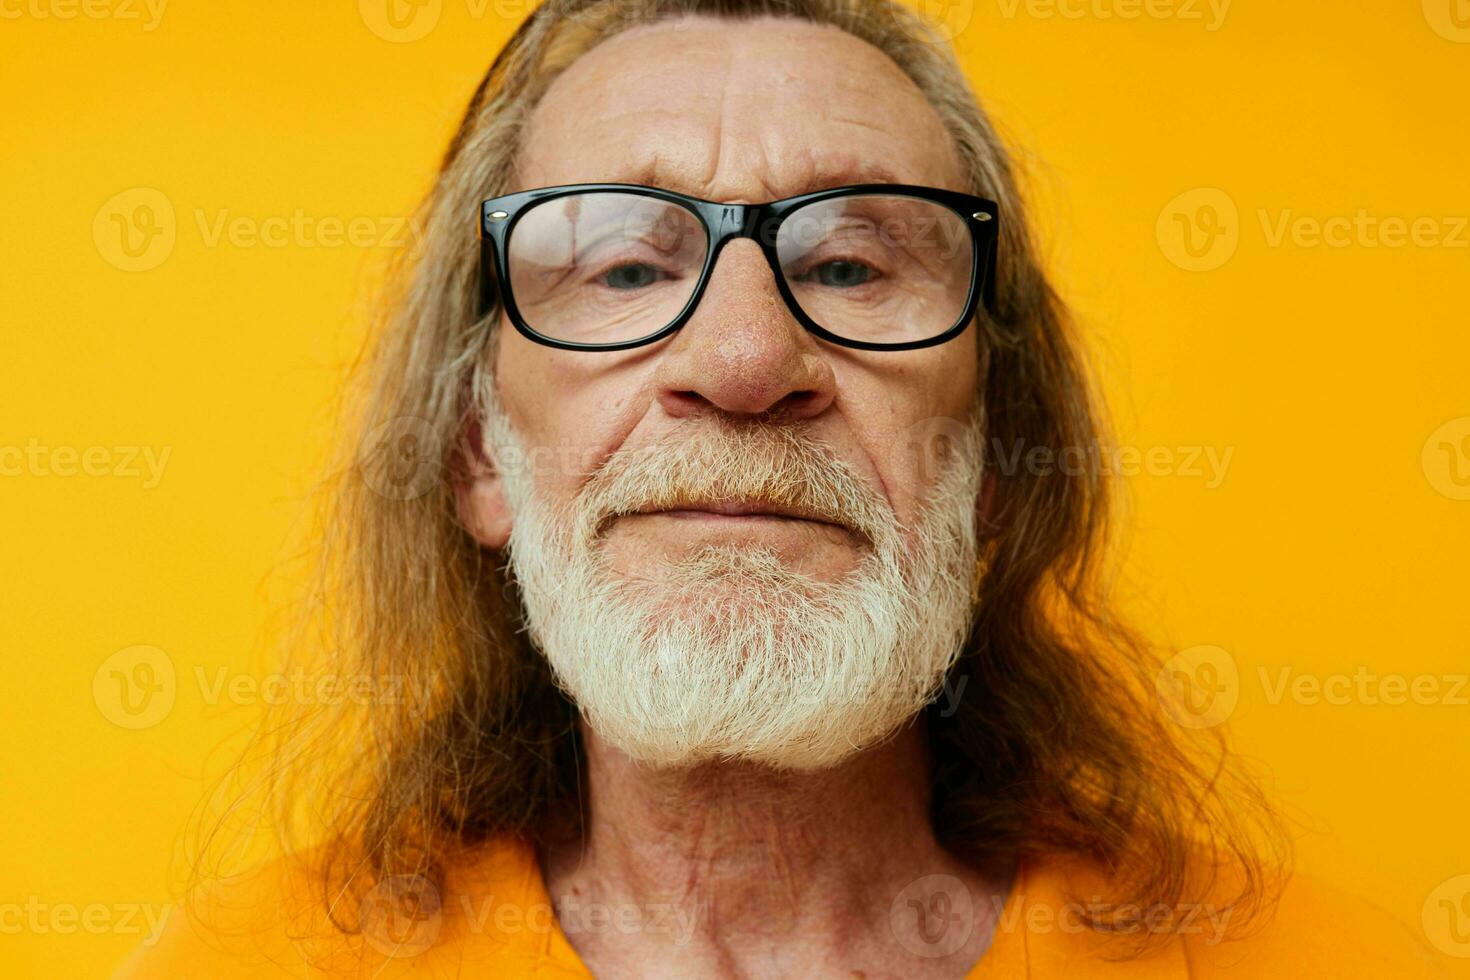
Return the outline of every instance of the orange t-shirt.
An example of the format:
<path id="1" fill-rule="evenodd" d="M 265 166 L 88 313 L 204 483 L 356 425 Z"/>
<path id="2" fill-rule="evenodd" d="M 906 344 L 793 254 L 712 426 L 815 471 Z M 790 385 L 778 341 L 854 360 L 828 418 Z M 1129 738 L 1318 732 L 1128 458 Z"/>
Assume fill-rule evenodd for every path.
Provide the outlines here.
<path id="1" fill-rule="evenodd" d="M 216 980 L 264 977 L 493 977 L 499 980 L 586 978 L 590 976 L 558 924 L 530 846 L 503 840 L 451 872 L 437 914 L 393 916 L 395 888 L 427 909 L 419 881 L 390 879 L 374 891 L 382 916 L 358 935 L 346 936 L 328 926 L 322 902 L 293 862 L 281 861 L 194 899 L 189 910 L 177 909 L 156 944 L 137 949 L 116 974 L 116 979 L 207 977 Z M 1074 861 L 1059 860 L 1023 866 L 998 916 L 990 948 L 968 974 L 966 980 L 1211 980 L 1215 978 L 1377 980 L 1441 977 L 1441 967 L 1406 927 L 1376 908 L 1302 879 L 1292 882 L 1273 916 L 1236 939 L 1221 940 L 1223 925 L 1203 912 L 1174 936 L 1141 957 L 1123 960 L 1065 909 L 1097 879 Z"/>

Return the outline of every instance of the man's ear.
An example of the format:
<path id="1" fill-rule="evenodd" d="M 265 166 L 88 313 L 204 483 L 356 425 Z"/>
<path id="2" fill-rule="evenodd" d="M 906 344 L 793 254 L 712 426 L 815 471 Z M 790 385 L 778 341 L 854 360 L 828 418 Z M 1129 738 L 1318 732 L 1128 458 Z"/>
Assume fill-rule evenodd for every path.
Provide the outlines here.
<path id="1" fill-rule="evenodd" d="M 483 449 L 482 429 L 478 421 L 471 420 L 466 427 L 459 465 L 455 468 L 454 485 L 458 518 L 467 532 L 484 547 L 496 550 L 503 549 L 509 541 L 512 523 L 512 515 L 505 497 L 502 479 Z"/>

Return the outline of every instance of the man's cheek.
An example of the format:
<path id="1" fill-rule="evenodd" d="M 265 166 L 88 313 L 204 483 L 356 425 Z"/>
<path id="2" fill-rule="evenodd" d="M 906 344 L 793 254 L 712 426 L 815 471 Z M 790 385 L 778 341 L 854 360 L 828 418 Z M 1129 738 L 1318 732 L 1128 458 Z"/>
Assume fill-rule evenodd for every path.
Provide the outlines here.
<path id="1" fill-rule="evenodd" d="M 535 438 L 537 432 L 503 462 L 503 468 L 512 468 L 508 475 L 535 491 L 546 502 L 562 507 L 573 503 L 595 471 L 598 460 L 604 456 L 596 447 L 564 438 Z"/>

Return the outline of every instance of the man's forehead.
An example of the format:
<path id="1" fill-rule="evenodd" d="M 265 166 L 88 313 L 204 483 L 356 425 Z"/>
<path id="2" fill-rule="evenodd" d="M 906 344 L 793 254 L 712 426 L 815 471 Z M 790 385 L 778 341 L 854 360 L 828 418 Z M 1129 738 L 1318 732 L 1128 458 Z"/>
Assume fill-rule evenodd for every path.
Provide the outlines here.
<path id="1" fill-rule="evenodd" d="M 578 182 L 611 181 L 648 184 L 722 200 L 765 200 L 843 184 L 870 182 L 913 183 L 960 187 L 953 149 L 936 112 L 911 80 L 879 50 L 835 28 L 776 18 L 734 22 L 701 18 L 634 29 L 591 50 L 557 79 L 535 111 L 521 152 L 519 188 Z"/>

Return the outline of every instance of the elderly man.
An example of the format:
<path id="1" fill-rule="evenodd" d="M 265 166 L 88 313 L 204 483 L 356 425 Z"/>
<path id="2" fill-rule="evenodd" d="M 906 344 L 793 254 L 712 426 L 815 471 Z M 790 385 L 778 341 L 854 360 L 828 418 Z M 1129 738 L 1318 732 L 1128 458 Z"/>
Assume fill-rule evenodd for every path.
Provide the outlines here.
<path id="1" fill-rule="evenodd" d="M 329 527 L 328 599 L 344 674 L 395 681 L 396 697 L 283 728 L 284 803 L 320 817 L 309 843 L 252 875 L 204 884 L 158 948 L 142 951 L 129 968 L 136 976 L 1036 977 L 1415 976 L 1428 969 L 1398 927 L 1295 883 L 1280 903 L 1269 811 L 1172 721 L 1154 686 L 1156 665 L 1101 606 L 1095 575 L 1104 499 L 1092 410 L 1061 307 L 1035 260 L 1007 158 L 949 54 L 911 14 L 880 0 L 550 0 L 517 32 L 476 93 L 424 210 L 424 236 L 372 362 L 357 458 Z M 1004 463 L 1068 452 L 1075 466 Z"/>

